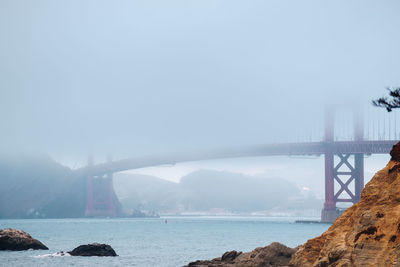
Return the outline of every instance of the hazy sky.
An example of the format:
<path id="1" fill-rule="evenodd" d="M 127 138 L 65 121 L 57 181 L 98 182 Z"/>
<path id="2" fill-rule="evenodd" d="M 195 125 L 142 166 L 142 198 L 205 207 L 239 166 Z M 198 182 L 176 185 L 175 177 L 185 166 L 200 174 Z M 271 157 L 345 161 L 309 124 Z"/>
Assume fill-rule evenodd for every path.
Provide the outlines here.
<path id="1" fill-rule="evenodd" d="M 208 0 L 156 1 L 89 1 L 85 0 L 39 1 L 0 0 L 0 118 L 1 124 L 0 151 L 39 151 L 72 161 L 77 157 L 85 157 L 89 150 L 99 153 L 110 153 L 120 157 L 127 155 L 137 156 L 174 151 L 203 149 L 279 141 L 309 132 L 319 127 L 323 104 L 330 98 L 347 99 L 369 105 L 371 99 L 383 95 L 385 86 L 400 85 L 399 65 L 400 59 L 400 1 L 265 1 Z"/>

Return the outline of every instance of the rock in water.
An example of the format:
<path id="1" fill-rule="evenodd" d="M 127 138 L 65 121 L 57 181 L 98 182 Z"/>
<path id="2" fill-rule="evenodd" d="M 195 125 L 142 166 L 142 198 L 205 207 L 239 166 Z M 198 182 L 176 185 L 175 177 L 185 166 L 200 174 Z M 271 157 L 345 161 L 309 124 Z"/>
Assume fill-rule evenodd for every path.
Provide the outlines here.
<path id="1" fill-rule="evenodd" d="M 110 245 L 104 244 L 94 243 L 92 244 L 82 245 L 69 252 L 68 253 L 72 256 L 118 256 L 114 250 Z"/>
<path id="2" fill-rule="evenodd" d="M 0 250 L 8 250 L 19 251 L 23 250 L 34 249 L 39 250 L 37 249 L 49 250 L 46 246 L 39 241 L 33 238 L 27 233 L 21 230 L 9 228 L 0 230 Z"/>
<path id="3" fill-rule="evenodd" d="M 364 188 L 360 201 L 345 211 L 333 224 L 325 233 L 318 237 L 307 241 L 304 245 L 300 246 L 290 262 L 290 266 L 302 267 L 311 266 L 400 266 L 400 142 L 392 148 L 391 159 L 385 168 L 376 173 L 372 179 Z"/>
<path id="4" fill-rule="evenodd" d="M 245 253 L 234 251 L 227 252 L 222 255 L 222 257 L 211 260 L 199 261 L 192 262 L 187 266 L 208 267 L 221 267 L 225 266 L 250 267 L 272 267 L 287 266 L 292 256 L 296 250 L 285 246 L 279 243 L 275 242 L 268 246 L 262 247 L 257 248 L 250 252 Z"/>

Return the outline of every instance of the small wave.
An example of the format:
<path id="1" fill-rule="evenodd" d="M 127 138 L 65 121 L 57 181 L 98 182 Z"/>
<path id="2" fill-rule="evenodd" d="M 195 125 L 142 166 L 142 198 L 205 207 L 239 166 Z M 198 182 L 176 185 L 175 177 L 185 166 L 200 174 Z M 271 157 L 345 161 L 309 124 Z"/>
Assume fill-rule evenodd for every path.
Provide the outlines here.
<path id="1" fill-rule="evenodd" d="M 69 253 L 61 251 L 61 252 L 54 253 L 52 254 L 48 254 L 33 256 L 35 258 L 43 258 L 52 257 L 56 257 L 71 256 Z"/>

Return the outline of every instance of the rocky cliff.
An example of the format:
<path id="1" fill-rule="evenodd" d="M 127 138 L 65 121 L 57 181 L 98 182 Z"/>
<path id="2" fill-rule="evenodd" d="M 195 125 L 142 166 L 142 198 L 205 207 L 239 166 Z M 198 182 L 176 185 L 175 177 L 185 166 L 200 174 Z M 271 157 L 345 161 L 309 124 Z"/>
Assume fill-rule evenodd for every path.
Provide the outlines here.
<path id="1" fill-rule="evenodd" d="M 300 247 L 291 260 L 289 265 L 294 267 L 317 266 L 400 266 L 400 146 L 400 142 L 392 148 L 391 154 L 392 158 L 385 168 L 376 173 L 372 179 L 365 187 L 362 193 L 361 200 L 346 211 L 343 215 L 339 217 L 327 231 L 320 236 L 310 240 Z"/>
<path id="2" fill-rule="evenodd" d="M 275 242 L 265 247 L 261 247 L 257 248 L 250 252 L 244 253 L 235 251 L 231 251 L 224 253 L 221 257 L 211 260 L 197 261 L 189 263 L 186 267 L 192 266 L 201 267 L 220 267 L 224 266 L 228 267 L 284 267 L 288 265 L 289 261 L 296 250 L 276 242 Z"/>

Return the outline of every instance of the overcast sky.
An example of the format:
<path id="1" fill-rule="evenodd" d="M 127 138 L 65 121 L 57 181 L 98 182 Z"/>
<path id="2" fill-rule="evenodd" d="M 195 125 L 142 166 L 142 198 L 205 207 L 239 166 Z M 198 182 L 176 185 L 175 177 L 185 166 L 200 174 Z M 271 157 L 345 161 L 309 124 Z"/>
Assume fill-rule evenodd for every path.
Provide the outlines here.
<path id="1" fill-rule="evenodd" d="M 110 153 L 119 157 L 272 142 L 319 134 L 324 102 L 333 98 L 370 105 L 370 99 L 383 96 L 385 86 L 400 86 L 399 64 L 400 60 L 400 1 L 265 1 L 208 0 L 156 1 L 108 1 L 0 0 L 0 147 L 2 151 L 40 151 L 71 162 L 91 151 L 101 154 Z"/>

